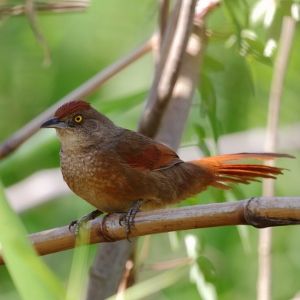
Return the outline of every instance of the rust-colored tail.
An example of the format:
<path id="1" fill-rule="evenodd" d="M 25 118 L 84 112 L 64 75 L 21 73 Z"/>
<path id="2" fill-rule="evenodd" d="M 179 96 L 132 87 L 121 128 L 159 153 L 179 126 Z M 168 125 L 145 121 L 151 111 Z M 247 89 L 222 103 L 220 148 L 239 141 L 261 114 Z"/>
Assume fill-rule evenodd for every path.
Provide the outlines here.
<path id="1" fill-rule="evenodd" d="M 271 178 L 275 179 L 277 175 L 282 174 L 283 168 L 269 166 L 257 164 L 233 164 L 227 163 L 232 161 L 246 159 L 267 160 L 271 160 L 282 157 L 295 158 L 292 156 L 287 154 L 269 153 L 239 153 L 235 154 L 228 154 L 205 158 L 198 160 L 191 161 L 191 163 L 195 164 L 204 169 L 211 174 L 213 179 L 209 185 L 219 188 L 224 189 L 231 189 L 226 183 L 240 183 L 247 184 L 251 181 L 258 181 L 257 178 Z"/>

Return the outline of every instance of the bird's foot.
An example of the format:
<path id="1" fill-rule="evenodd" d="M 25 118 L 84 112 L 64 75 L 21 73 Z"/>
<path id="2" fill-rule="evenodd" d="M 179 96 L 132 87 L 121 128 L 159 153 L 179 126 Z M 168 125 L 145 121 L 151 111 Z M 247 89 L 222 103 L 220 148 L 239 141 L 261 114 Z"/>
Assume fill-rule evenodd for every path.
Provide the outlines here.
<path id="1" fill-rule="evenodd" d="M 71 233 L 72 232 L 77 236 L 82 225 L 86 224 L 89 221 L 94 219 L 103 213 L 99 210 L 95 210 L 83 216 L 77 220 L 72 221 L 69 225 L 69 229 Z"/>
<path id="2" fill-rule="evenodd" d="M 140 208 L 142 204 L 142 200 L 136 200 L 130 209 L 126 212 L 121 215 L 119 221 L 120 226 L 122 226 L 124 225 L 126 230 L 126 234 L 127 240 L 129 240 L 130 242 L 129 236 L 131 232 L 132 227 L 134 227 L 134 220 L 136 215 L 140 210 Z"/>

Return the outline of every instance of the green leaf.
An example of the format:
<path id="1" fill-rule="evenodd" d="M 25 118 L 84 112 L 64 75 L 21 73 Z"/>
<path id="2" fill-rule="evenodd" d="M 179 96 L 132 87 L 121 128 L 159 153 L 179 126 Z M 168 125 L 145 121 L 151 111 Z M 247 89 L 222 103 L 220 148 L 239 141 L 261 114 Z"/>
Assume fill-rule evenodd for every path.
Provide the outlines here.
<path id="1" fill-rule="evenodd" d="M 242 0 L 239 1 L 235 0 L 224 0 L 224 6 L 235 29 L 236 33 L 236 37 L 238 41 L 239 46 L 240 45 L 241 39 L 241 31 L 249 25 L 249 6 L 247 2 L 248 1 Z"/>
<path id="2" fill-rule="evenodd" d="M 204 66 L 203 66 L 205 70 L 213 72 L 220 72 L 224 71 L 225 67 L 223 63 L 215 58 L 209 55 L 205 55 L 204 64 Z"/>
<path id="3" fill-rule="evenodd" d="M 210 78 L 204 74 L 202 74 L 201 85 L 200 83 L 201 105 L 201 109 L 203 112 L 207 114 L 212 131 L 215 143 L 217 143 L 217 141 L 219 137 L 219 127 L 220 127 L 219 123 L 220 123 L 218 119 L 217 118 L 217 98 L 214 86 Z"/>
<path id="4" fill-rule="evenodd" d="M 211 153 L 207 144 L 205 140 L 205 131 L 203 127 L 200 126 L 202 125 L 196 124 L 195 123 L 194 127 L 198 137 L 198 145 L 201 150 L 204 154 L 206 156 L 210 156 L 211 154 Z"/>
<path id="5" fill-rule="evenodd" d="M 216 280 L 216 270 L 213 264 L 207 257 L 203 256 L 199 256 L 196 261 L 198 265 L 206 280 L 206 281 L 213 282 Z"/>
<path id="6" fill-rule="evenodd" d="M 52 272 L 37 255 L 28 239 L 26 237 L 26 232 L 21 222 L 12 210 L 6 201 L 2 184 L 0 184 L 0 235 L 1 251 L 5 262 L 11 277 L 22 299 L 29 299 L 27 300 L 38 299 L 48 300 L 64 299 L 64 295 L 65 293 L 62 285 Z"/>

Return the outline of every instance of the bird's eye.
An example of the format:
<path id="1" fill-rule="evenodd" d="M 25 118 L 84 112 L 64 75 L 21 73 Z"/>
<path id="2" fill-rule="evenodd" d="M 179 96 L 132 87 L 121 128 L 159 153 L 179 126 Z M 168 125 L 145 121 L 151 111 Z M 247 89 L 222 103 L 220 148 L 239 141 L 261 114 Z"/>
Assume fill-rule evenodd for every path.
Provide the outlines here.
<path id="1" fill-rule="evenodd" d="M 80 124 L 83 120 L 83 116 L 81 115 L 78 115 L 74 116 L 73 120 L 77 123 Z"/>

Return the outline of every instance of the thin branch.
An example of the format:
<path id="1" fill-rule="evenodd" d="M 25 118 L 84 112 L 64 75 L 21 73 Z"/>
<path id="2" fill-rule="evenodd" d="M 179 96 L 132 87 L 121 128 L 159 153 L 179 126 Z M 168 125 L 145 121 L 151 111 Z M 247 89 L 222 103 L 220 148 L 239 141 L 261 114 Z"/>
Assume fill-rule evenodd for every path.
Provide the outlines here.
<path id="1" fill-rule="evenodd" d="M 216 203 L 158 210 L 149 212 L 138 212 L 135 218 L 135 223 L 130 236 L 134 237 L 165 232 L 201 228 L 215 227 L 235 225 L 251 225 L 258 228 L 277 226 L 300 224 L 300 197 L 256 197 L 251 199 L 232 202 L 220 203 Z M 74 247 L 75 241 L 75 237 L 74 233 L 70 232 L 68 226 L 64 226 L 32 234 L 29 237 L 40 256 L 69 249 Z M 114 213 L 109 215 L 99 217 L 89 223 L 91 233 L 89 244 L 102 243 L 116 241 L 126 239 L 126 231 L 124 227 L 119 224 L 120 214 Z"/>
<path id="2" fill-rule="evenodd" d="M 39 26 L 37 21 L 36 10 L 34 0 L 25 0 L 25 13 L 28 19 L 30 26 L 35 37 L 37 41 L 41 46 L 43 50 L 44 56 L 44 65 L 48 66 L 51 62 L 51 55 L 49 46 Z"/>
<path id="3" fill-rule="evenodd" d="M 0 159 L 4 158 L 15 150 L 24 142 L 39 130 L 40 126 L 46 119 L 50 118 L 58 107 L 64 103 L 70 101 L 76 100 L 79 98 L 85 97 L 87 96 L 96 90 L 111 78 L 129 65 L 136 61 L 151 50 L 156 40 L 155 36 L 146 42 L 126 56 L 121 59 L 98 73 L 78 87 L 68 94 L 61 99 L 52 106 L 35 118 L 28 123 L 22 128 L 15 133 L 0 145 Z"/>
<path id="4" fill-rule="evenodd" d="M 266 142 L 266 150 L 271 151 L 275 150 L 277 143 L 277 135 L 279 119 L 280 109 L 280 105 L 286 73 L 288 67 L 288 63 L 293 42 L 296 25 L 296 21 L 291 17 L 284 17 L 282 27 L 279 44 L 279 48 L 278 53 L 275 64 L 274 71 L 274 75 L 270 92 L 270 96 L 269 101 L 270 105 L 268 113 L 268 120 Z"/>
<path id="5" fill-rule="evenodd" d="M 275 152 L 277 147 L 277 140 L 282 92 L 291 49 L 296 25 L 296 21 L 290 17 L 284 17 L 279 44 L 279 49 L 274 69 L 274 75 L 270 92 L 268 115 L 268 122 L 266 131 L 265 150 L 267 152 Z M 271 259 L 272 243 L 272 232 L 271 228 L 267 228 L 259 233 L 258 255 L 258 267 L 257 290 L 257 300 L 268 300 L 272 299 L 271 287 L 272 279 L 272 263 Z M 275 182 L 271 180 L 264 180 L 263 189 L 263 196 L 274 196 Z M 268 164 L 274 165 L 274 161 Z"/>
<path id="6" fill-rule="evenodd" d="M 61 13 L 77 11 L 82 11 L 88 7 L 90 2 L 89 0 L 77 0 L 79 1 L 73 0 L 75 1 L 64 1 L 53 3 L 35 3 L 35 9 L 36 11 L 47 12 L 52 12 Z M 4 5 L 0 5 L 0 15 L 4 15 L 15 16 L 26 14 L 26 4 L 24 5 L 16 5 L 10 6 L 6 4 Z"/>

